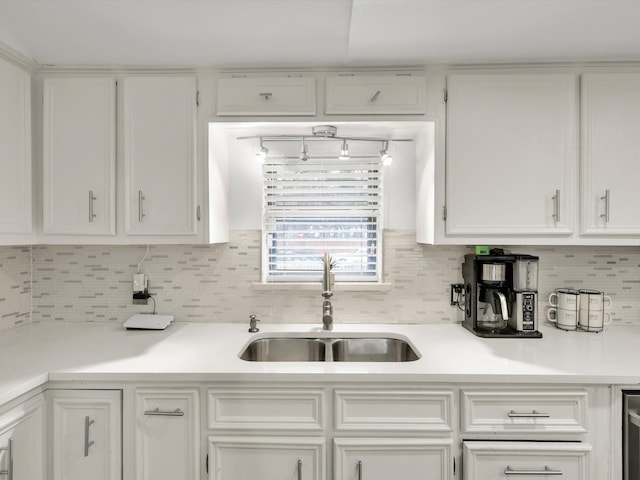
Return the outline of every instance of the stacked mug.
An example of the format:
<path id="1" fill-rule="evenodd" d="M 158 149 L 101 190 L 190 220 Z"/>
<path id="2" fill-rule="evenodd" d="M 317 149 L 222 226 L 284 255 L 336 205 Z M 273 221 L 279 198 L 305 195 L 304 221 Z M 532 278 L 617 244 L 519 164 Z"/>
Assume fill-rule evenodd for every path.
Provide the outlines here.
<path id="1" fill-rule="evenodd" d="M 597 332 L 603 331 L 604 325 L 611 323 L 611 314 L 604 310 L 612 305 L 611 297 L 607 296 L 602 291 L 587 289 L 578 290 L 567 288 L 558 288 L 548 296 L 551 307 L 547 312 L 547 318 L 559 328 L 565 330 L 575 330 L 579 328 L 586 331 Z"/>

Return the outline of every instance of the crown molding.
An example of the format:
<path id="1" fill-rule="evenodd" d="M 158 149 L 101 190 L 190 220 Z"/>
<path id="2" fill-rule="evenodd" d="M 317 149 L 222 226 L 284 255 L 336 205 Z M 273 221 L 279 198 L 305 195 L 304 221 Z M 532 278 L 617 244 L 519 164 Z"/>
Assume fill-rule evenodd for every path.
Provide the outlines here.
<path id="1" fill-rule="evenodd" d="M 38 69 L 39 65 L 34 59 L 5 44 L 0 41 L 0 58 L 4 59 L 30 72 L 30 73 L 34 73 Z"/>

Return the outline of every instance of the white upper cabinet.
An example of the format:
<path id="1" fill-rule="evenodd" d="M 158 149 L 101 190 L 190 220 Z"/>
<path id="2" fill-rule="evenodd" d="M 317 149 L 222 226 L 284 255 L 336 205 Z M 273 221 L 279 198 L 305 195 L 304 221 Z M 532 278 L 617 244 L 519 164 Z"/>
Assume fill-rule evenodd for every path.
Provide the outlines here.
<path id="1" fill-rule="evenodd" d="M 140 77 L 125 77 L 123 90 L 124 104 L 124 167 L 125 189 L 125 234 L 130 235 L 195 235 L 197 230 L 196 167 L 196 108 L 197 86 L 195 77 Z"/>
<path id="2" fill-rule="evenodd" d="M 216 113 L 220 116 L 268 116 L 289 115 L 293 116 L 316 115 L 316 101 L 315 78 L 307 77 L 242 78 L 219 78 L 217 86 L 217 100 Z"/>
<path id="3" fill-rule="evenodd" d="M 32 232 L 32 189 L 31 166 L 31 81 L 29 73 L 0 58 L 0 219 L 0 234 L 23 234 Z"/>
<path id="4" fill-rule="evenodd" d="M 528 74 L 464 75 L 448 76 L 446 163 L 446 236 L 463 238 L 465 242 L 499 240 L 511 237 L 524 238 L 528 236 L 569 237 L 574 231 L 577 206 L 578 161 L 577 156 L 578 104 L 577 77 L 570 74 Z"/>
<path id="5" fill-rule="evenodd" d="M 86 234 L 115 235 L 115 215 L 116 127 L 115 110 L 116 84 L 114 78 L 90 77 L 73 78 L 48 78 L 44 80 L 43 134 L 43 232 L 50 234 Z"/>
<path id="6" fill-rule="evenodd" d="M 424 114 L 426 110 L 426 82 L 425 77 L 406 75 L 368 76 L 356 76 L 346 75 L 342 76 L 328 77 L 326 81 L 326 114 Z"/>
<path id="7" fill-rule="evenodd" d="M 582 77 L 582 195 L 581 234 L 586 235 L 640 235 L 640 190 L 638 186 L 638 167 L 640 160 L 640 74 L 587 74 Z"/>

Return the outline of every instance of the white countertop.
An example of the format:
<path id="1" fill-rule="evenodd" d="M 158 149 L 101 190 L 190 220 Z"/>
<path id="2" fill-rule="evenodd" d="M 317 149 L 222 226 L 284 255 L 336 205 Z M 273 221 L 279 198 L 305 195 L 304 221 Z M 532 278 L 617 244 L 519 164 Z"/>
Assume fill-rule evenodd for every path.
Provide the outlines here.
<path id="1" fill-rule="evenodd" d="M 335 333 L 390 333 L 406 335 L 422 356 L 419 360 L 405 363 L 251 362 L 241 360 L 238 355 L 253 335 L 278 332 L 318 332 L 322 329 L 316 324 L 275 325 L 260 324 L 260 334 L 248 334 L 246 324 L 184 323 L 175 322 L 163 331 L 127 331 L 119 324 L 45 324 L 20 327 L 2 332 L 0 339 L 0 405 L 49 381 L 180 381 L 251 380 L 360 382 L 381 380 L 411 382 L 553 383 L 608 384 L 631 385 L 640 383 L 640 327 L 619 326 L 609 328 L 602 333 L 568 332 L 545 326 L 541 327 L 543 339 L 485 339 L 474 336 L 459 324 L 425 325 L 335 324 Z"/>

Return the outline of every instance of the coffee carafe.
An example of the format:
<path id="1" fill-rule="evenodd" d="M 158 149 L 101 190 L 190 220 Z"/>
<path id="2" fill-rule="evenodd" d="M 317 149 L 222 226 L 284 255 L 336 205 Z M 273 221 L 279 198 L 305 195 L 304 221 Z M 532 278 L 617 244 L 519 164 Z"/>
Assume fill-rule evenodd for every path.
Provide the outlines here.
<path id="1" fill-rule="evenodd" d="M 463 277 L 465 282 L 465 317 L 463 326 L 477 335 L 487 337 L 519 337 L 538 338 L 542 336 L 537 330 L 537 290 L 538 258 L 530 255 L 511 255 L 494 249 L 490 255 L 466 255 L 462 268 Z"/>

